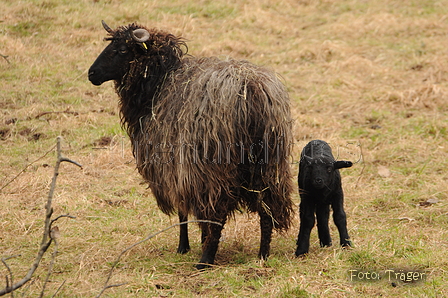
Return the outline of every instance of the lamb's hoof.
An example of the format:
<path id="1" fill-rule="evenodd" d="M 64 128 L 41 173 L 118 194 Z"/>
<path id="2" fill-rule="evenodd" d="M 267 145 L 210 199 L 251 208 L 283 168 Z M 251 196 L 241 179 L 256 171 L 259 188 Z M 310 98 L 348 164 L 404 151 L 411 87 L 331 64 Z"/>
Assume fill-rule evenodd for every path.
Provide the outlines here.
<path id="1" fill-rule="evenodd" d="M 328 243 L 320 243 L 320 247 L 322 248 L 327 247 L 331 247 L 332 246 L 332 242 Z"/>
<path id="2" fill-rule="evenodd" d="M 347 249 L 349 250 L 353 248 L 351 247 L 353 247 L 351 242 L 349 242 L 341 244 L 342 249 Z"/>

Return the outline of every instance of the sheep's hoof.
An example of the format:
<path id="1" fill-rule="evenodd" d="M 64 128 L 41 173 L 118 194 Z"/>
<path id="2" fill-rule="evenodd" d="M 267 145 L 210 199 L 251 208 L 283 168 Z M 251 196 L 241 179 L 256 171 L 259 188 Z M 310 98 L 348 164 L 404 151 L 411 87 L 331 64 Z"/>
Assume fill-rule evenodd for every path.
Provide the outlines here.
<path id="1" fill-rule="evenodd" d="M 196 269 L 202 271 L 206 270 L 207 269 L 212 267 L 210 266 L 212 265 L 203 263 L 199 263 L 196 265 Z"/>
<path id="2" fill-rule="evenodd" d="M 308 251 L 296 251 L 295 253 L 296 257 L 301 258 L 305 257 L 308 253 Z"/>
<path id="3" fill-rule="evenodd" d="M 258 254 L 258 258 L 263 261 L 266 261 L 267 260 L 269 256 L 269 252 L 261 252 Z"/>
<path id="4" fill-rule="evenodd" d="M 177 253 L 181 254 L 185 254 L 190 251 L 190 247 L 178 247 L 177 252 Z"/>

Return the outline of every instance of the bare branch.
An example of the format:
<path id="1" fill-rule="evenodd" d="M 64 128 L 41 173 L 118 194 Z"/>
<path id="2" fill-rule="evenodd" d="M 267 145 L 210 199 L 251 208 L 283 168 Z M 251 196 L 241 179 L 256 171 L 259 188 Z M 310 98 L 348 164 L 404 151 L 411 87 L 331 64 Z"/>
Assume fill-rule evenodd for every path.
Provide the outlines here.
<path id="1" fill-rule="evenodd" d="M 44 294 L 46 286 L 49 280 L 52 271 L 56 256 L 58 252 L 58 242 L 57 240 L 59 236 L 59 230 L 57 226 L 56 226 L 50 230 L 50 236 L 53 241 L 54 241 L 55 245 L 54 252 L 53 252 L 49 266 L 47 275 L 42 287 L 42 289 L 39 297 L 42 298 Z"/>
<path id="2" fill-rule="evenodd" d="M 52 263 L 57 251 L 57 239 L 54 228 L 52 230 L 51 227 L 52 223 L 61 217 L 71 217 L 67 215 L 59 216 L 54 220 L 50 219 L 53 213 L 52 202 L 54 192 L 56 185 L 56 181 L 59 174 L 59 167 L 63 159 L 61 155 L 61 137 L 57 137 L 57 142 L 56 146 L 57 150 L 57 159 L 51 184 L 49 193 L 47 198 L 47 202 L 45 206 L 46 212 L 44 225 L 44 229 L 41 242 L 40 248 L 34 261 L 27 273 L 20 281 L 15 284 L 13 284 L 11 280 L 11 285 L 3 289 L 0 289 L 0 296 L 10 293 L 21 287 L 29 281 L 30 281 L 32 276 L 38 267 L 43 256 L 51 245 L 52 241 L 55 241 L 55 252 L 53 256 Z M 52 265 L 51 263 L 49 270 L 51 273 Z M 8 269 L 9 267 L 3 262 Z M 42 290 L 41 296 L 43 296 L 43 292 Z M 49 276 L 47 275 L 47 281 Z M 49 153 L 47 152 L 45 155 Z M 46 281 L 44 287 L 45 287 Z"/>
<path id="3" fill-rule="evenodd" d="M 170 229 L 184 224 L 193 223 L 209 223 L 213 224 L 222 225 L 221 223 L 207 220 L 192 220 L 190 221 L 182 222 L 174 224 L 153 234 L 149 235 L 145 238 L 135 243 L 124 250 L 120 253 L 116 260 L 113 264 L 110 270 L 104 286 L 102 290 L 100 292 L 95 298 L 97 298 L 101 296 L 105 290 L 113 286 L 107 285 L 110 280 L 112 276 L 112 274 L 117 265 L 118 265 L 121 258 L 125 253 L 140 244 Z M 124 284 L 112 285 L 115 286 L 120 286 L 125 284 L 127 283 L 122 283 Z"/>

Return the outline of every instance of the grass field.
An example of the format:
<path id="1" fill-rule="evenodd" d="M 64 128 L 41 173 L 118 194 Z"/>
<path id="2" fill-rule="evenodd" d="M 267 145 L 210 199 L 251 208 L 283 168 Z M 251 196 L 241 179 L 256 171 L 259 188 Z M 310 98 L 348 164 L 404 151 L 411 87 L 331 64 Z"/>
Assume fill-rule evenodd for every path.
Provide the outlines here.
<path id="1" fill-rule="evenodd" d="M 282 78 L 290 93 L 295 123 L 294 159 L 291 165 L 295 176 L 300 149 L 311 139 L 323 139 L 330 143 L 341 159 L 360 160 L 354 167 L 342 170 L 348 226 L 354 245 L 352 250 L 318 247 L 317 230 L 313 230 L 309 255 L 298 260 L 294 255 L 299 219 L 285 235 L 274 234 L 270 259 L 262 263 L 257 258 L 259 236 L 258 219 L 256 215 L 238 214 L 226 225 L 215 267 L 200 273 L 193 266 L 201 254 L 199 229 L 191 224 L 192 251 L 185 255 L 176 254 L 178 232 L 176 227 L 126 252 L 112 277 L 111 284 L 127 284 L 106 290 L 106 297 L 420 297 L 448 297 L 448 1 L 263 0 L 197 1 L 87 0 L 5 1 L 1 3 L 0 26 L 0 253 L 2 258 L 14 256 L 6 261 L 16 282 L 25 275 L 39 247 L 44 218 L 44 209 L 55 162 L 54 148 L 57 136 L 63 136 L 63 154 L 83 165 L 82 170 L 70 164 L 62 164 L 53 204 L 55 215 L 70 214 L 77 219 L 61 218 L 57 223 L 61 233 L 57 255 L 50 280 L 46 286 L 45 297 L 50 297 L 60 288 L 56 297 L 95 297 L 103 287 L 108 272 L 122 250 L 143 238 L 177 222 L 161 213 L 135 168 L 128 139 L 119 122 L 117 97 L 110 82 L 95 88 L 87 79 L 87 70 L 107 43 L 102 40 L 106 35 L 100 23 L 103 18 L 112 28 L 134 22 L 167 30 L 187 39 L 190 54 L 197 56 L 232 56 L 274 69 Z M 41 291 L 51 258 L 51 247 L 31 282 L 17 291 L 17 295 L 37 297 Z M 420 272 L 427 278 L 420 282 L 404 282 L 388 278 L 386 270 Z M 350 273 L 374 272 L 383 274 L 383 279 L 368 282 L 350 280 Z M 0 289 L 5 288 L 5 277 L 10 275 L 6 267 L 0 263 Z M 337 239 L 337 231 L 331 224 L 332 238 Z M 293 198 L 298 207 L 299 195 L 295 191 Z"/>

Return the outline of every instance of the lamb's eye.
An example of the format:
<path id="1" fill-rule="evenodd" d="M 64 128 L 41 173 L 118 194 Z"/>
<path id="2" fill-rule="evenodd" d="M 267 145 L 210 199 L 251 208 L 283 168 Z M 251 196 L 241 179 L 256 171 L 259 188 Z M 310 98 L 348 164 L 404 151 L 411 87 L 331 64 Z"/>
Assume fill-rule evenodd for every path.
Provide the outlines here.
<path id="1" fill-rule="evenodd" d="M 331 173 L 333 169 L 331 168 L 333 167 L 328 167 L 327 170 L 327 172 Z"/>
<path id="2" fill-rule="evenodd" d="M 123 55 L 127 53 L 128 52 L 127 49 L 123 48 L 119 50 L 119 54 Z"/>

